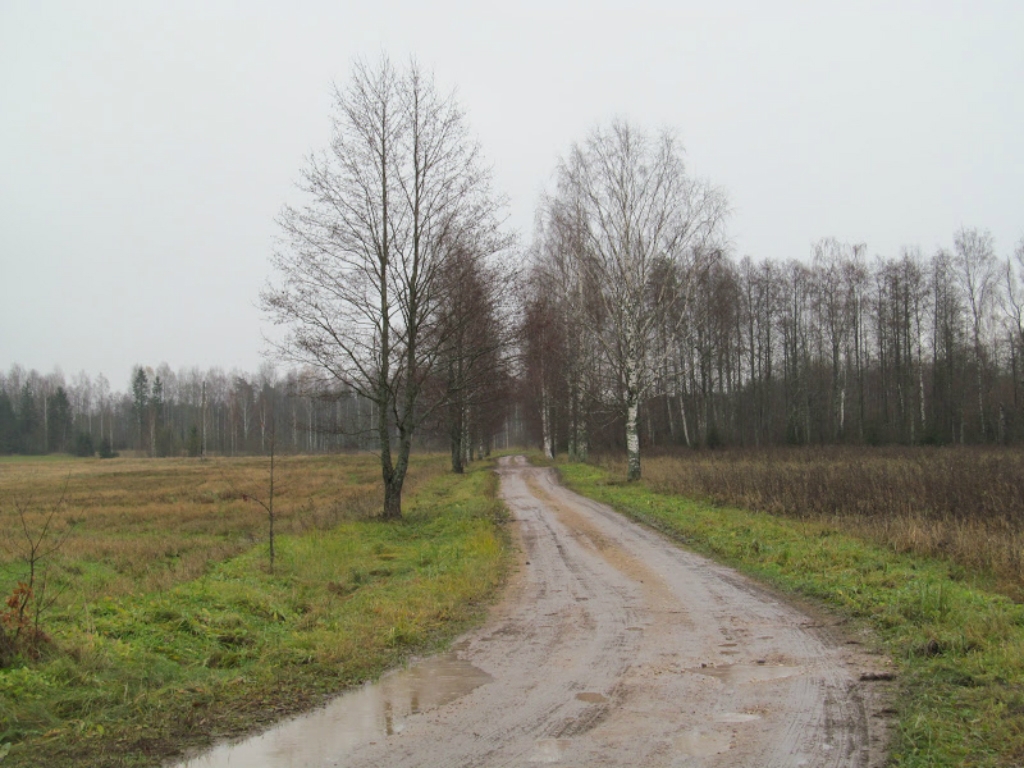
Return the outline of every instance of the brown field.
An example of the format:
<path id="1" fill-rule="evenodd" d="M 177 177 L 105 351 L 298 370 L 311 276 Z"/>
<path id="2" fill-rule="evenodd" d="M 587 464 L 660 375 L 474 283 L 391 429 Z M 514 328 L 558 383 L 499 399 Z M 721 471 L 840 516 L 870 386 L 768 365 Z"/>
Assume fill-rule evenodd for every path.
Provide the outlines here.
<path id="1" fill-rule="evenodd" d="M 48 514 L 64 495 L 52 529 L 59 535 L 70 525 L 69 535 L 55 557 L 82 588 L 108 597 L 162 590 L 201 575 L 210 563 L 224 560 L 266 540 L 268 523 L 265 511 L 258 504 L 243 500 L 243 493 L 267 499 L 270 460 L 264 457 L 195 459 L 79 459 L 44 457 L 0 460 L 0 576 L 21 577 L 26 547 L 20 510 L 30 533 L 40 532 Z M 369 516 L 378 510 L 381 484 L 379 462 L 371 455 L 278 457 L 276 466 L 275 529 L 278 535 L 327 528 L 342 520 Z M 414 460 L 406 486 L 408 490 L 444 468 L 443 457 Z"/>
<path id="2" fill-rule="evenodd" d="M 969 447 L 875 448 L 817 447 L 784 449 L 704 451 L 644 458 L 644 480 L 655 490 L 771 513 L 824 521 L 895 550 L 944 559 L 993 580 L 993 587 L 1019 601 L 1024 599 L 1024 452 L 1016 448 Z M 600 461 L 617 469 L 625 472 L 623 460 L 605 458 Z"/>

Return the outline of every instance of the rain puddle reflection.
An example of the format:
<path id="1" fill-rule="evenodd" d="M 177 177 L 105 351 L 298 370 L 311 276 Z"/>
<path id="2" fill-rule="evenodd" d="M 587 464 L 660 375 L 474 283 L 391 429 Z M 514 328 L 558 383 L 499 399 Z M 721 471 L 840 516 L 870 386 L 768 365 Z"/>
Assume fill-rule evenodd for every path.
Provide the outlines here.
<path id="1" fill-rule="evenodd" d="M 341 695 L 324 707 L 280 724 L 259 735 L 240 742 L 222 744 L 203 754 L 178 764 L 176 768 L 308 768 L 339 764 L 339 760 L 358 746 L 403 731 L 408 716 L 444 705 L 491 681 L 491 676 L 451 653 L 424 660 L 408 668 L 387 674 L 379 681 Z"/>

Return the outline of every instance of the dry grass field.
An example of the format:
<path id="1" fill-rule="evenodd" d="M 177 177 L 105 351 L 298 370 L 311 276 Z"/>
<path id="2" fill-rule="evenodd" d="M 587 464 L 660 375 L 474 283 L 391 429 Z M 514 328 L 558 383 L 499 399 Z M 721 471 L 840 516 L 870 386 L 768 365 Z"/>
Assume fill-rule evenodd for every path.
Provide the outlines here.
<path id="1" fill-rule="evenodd" d="M 828 523 L 899 553 L 910 553 L 947 560 L 970 572 L 992 578 L 994 587 L 1018 601 L 1024 600 L 1024 453 L 1018 448 L 967 447 L 877 448 L 816 447 L 783 449 L 706 451 L 657 456 L 644 460 L 644 478 L 653 490 L 759 511 Z M 605 460 L 603 465 L 625 473 L 616 460 Z"/>
<path id="2" fill-rule="evenodd" d="M 70 525 L 71 530 L 56 559 L 75 576 L 74 583 L 85 595 L 115 597 L 132 593 L 160 591 L 201 575 L 211 563 L 223 561 L 267 539 L 268 520 L 263 508 L 242 498 L 246 493 L 266 499 L 270 465 L 267 458 L 160 459 L 73 459 L 45 457 L 0 460 L 0 577 L 21 567 L 26 548 L 21 510 L 30 533 L 40 531 L 53 507 L 64 497 L 54 519 L 56 535 Z M 330 456 L 288 456 L 276 458 L 276 534 L 284 535 L 331 527 L 342 520 L 363 519 L 375 513 L 380 501 L 380 468 L 375 456 L 355 455 L 340 459 Z M 444 470 L 443 458 L 414 463 L 407 486 L 411 493 L 423 479 Z"/>

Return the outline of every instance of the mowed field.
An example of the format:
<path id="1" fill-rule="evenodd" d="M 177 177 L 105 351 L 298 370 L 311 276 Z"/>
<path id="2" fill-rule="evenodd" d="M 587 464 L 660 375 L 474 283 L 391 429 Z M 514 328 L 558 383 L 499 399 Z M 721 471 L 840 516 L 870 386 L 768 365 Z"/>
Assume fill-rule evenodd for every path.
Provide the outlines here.
<path id="1" fill-rule="evenodd" d="M 260 458 L 81 460 L 48 457 L 0 460 L 0 585 L 6 601 L 27 578 L 31 541 L 41 541 L 33 598 L 26 613 L 46 637 L 32 645 L 24 643 L 0 672 L 0 753 L 5 765 L 148 765 L 219 736 L 238 733 L 321 700 L 323 696 L 375 675 L 411 653 L 433 649 L 478 617 L 503 575 L 506 548 L 502 508 L 494 499 L 495 482 L 487 464 L 460 478 L 447 473 L 446 456 L 415 456 L 406 487 L 405 520 L 396 524 L 373 519 L 380 501 L 379 465 L 373 456 L 278 457 L 275 472 L 277 555 L 274 570 L 269 569 L 267 512 L 246 495 L 268 500 L 269 460 Z"/>

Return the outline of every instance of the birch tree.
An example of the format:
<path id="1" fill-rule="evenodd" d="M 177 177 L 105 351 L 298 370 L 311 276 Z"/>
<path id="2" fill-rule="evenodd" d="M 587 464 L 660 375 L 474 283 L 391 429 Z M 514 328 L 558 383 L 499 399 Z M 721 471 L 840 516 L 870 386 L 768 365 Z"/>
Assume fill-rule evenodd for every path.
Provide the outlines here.
<path id="1" fill-rule="evenodd" d="M 973 229 L 961 228 L 954 235 L 955 260 L 958 280 L 970 312 L 971 334 L 974 361 L 980 436 L 984 439 L 987 434 L 987 427 L 985 415 L 985 375 L 986 357 L 983 342 L 983 334 L 998 275 L 998 266 L 994 251 L 993 238 L 989 232 Z"/>
<path id="2" fill-rule="evenodd" d="M 1011 377 L 1014 409 L 1020 409 L 1020 372 L 1024 355 L 1024 292 L 1021 287 L 1024 280 L 1024 237 L 1017 244 L 1013 257 L 1007 259 L 1002 271 L 1004 290 L 1001 296 L 1001 302 L 1005 316 L 1009 338 L 1009 347 L 1011 366 Z"/>
<path id="3" fill-rule="evenodd" d="M 576 190 L 563 184 L 555 196 L 545 200 L 538 214 L 534 248 L 534 261 L 530 284 L 536 302 L 546 303 L 546 318 L 558 328 L 551 340 L 557 344 L 556 358 L 547 362 L 548 376 L 535 377 L 542 381 L 558 378 L 558 390 L 565 390 L 567 397 L 564 407 L 568 453 L 571 461 L 586 461 L 589 452 L 592 408 L 598 399 L 596 394 L 598 377 L 595 335 L 594 290 L 591 271 L 586 268 L 586 211 Z M 550 417 L 541 421 L 549 425 L 544 441 L 545 450 L 554 451 Z M 554 389 L 549 380 L 541 394 L 541 401 L 549 400 Z M 545 358 L 533 358 L 535 363 Z"/>
<path id="4" fill-rule="evenodd" d="M 401 72 L 384 57 L 375 67 L 359 62 L 347 87 L 334 90 L 333 140 L 327 152 L 310 157 L 299 184 L 308 199 L 304 207 L 286 207 L 280 217 L 283 244 L 272 259 L 280 280 L 262 293 L 262 305 L 276 321 L 289 327 L 287 339 L 278 349 L 287 359 L 315 367 L 328 380 L 369 400 L 376 415 L 374 426 L 384 485 L 383 518 L 401 518 L 401 496 L 414 434 L 433 406 L 421 400 L 445 340 L 430 328 L 444 294 L 442 282 L 454 252 L 471 242 L 475 246 L 498 228 L 495 201 L 475 143 L 470 138 L 464 117 L 453 98 L 440 95 L 414 61 Z"/>
<path id="5" fill-rule="evenodd" d="M 726 208 L 724 197 L 718 190 L 687 175 L 678 143 L 668 131 L 652 137 L 620 120 L 605 128 L 596 128 L 582 145 L 576 145 L 559 169 L 560 185 L 580 203 L 588 225 L 578 229 L 585 239 L 578 251 L 582 267 L 599 287 L 591 306 L 603 323 L 598 339 L 604 358 L 616 379 L 619 402 L 624 418 L 629 480 L 640 479 L 639 409 L 659 366 L 656 332 L 663 316 L 684 297 L 689 277 L 716 255 Z M 676 280 L 654 279 L 674 272 Z"/>

